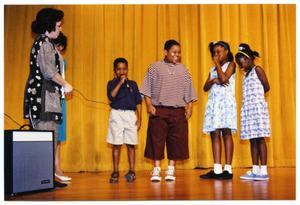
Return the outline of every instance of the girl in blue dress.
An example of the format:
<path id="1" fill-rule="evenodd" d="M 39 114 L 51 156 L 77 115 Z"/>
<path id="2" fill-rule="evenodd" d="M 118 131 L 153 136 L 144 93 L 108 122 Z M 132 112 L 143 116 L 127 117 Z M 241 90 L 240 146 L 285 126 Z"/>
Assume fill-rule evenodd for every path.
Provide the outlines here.
<path id="1" fill-rule="evenodd" d="M 203 132 L 211 136 L 213 156 L 214 158 L 214 169 L 207 173 L 199 176 L 200 178 L 207 179 L 232 179 L 233 175 L 231 166 L 234 147 L 232 137 L 232 132 L 236 132 L 237 128 L 236 102 L 235 95 L 235 64 L 233 61 L 233 56 L 230 50 L 229 44 L 223 41 L 209 43 L 209 48 L 215 65 L 211 69 L 208 77 L 204 86 L 204 90 L 205 92 L 209 91 L 208 101 L 207 101 L 204 121 Z M 222 136 L 225 148 L 225 161 L 224 172 L 222 169 L 221 159 L 222 145 L 221 137 Z"/>
<path id="2" fill-rule="evenodd" d="M 241 176 L 240 179 L 255 180 L 268 180 L 269 176 L 267 170 L 267 148 L 265 138 L 270 136 L 270 122 L 268 109 L 266 100 L 265 99 L 265 93 L 269 91 L 270 87 L 265 72 L 261 67 L 254 64 L 255 57 L 259 57 L 258 52 L 251 50 L 248 44 L 239 44 L 239 49 L 235 57 L 236 61 L 241 69 L 246 73 L 243 80 L 243 93 L 241 113 L 241 131 L 240 136 L 241 140 L 250 140 L 252 161 L 253 165 L 252 170 Z M 260 161 L 261 165 L 259 168 L 259 162 Z"/>
<path id="3" fill-rule="evenodd" d="M 60 125 L 59 123 L 58 134 L 57 145 L 56 149 L 55 172 L 55 177 L 62 181 L 68 181 L 72 179 L 68 176 L 64 176 L 60 166 L 61 157 L 60 153 L 61 149 L 61 143 L 66 141 L 66 101 L 64 91 L 62 88 L 62 97 L 61 101 L 62 111 L 62 121 Z M 67 38 L 61 31 L 58 37 L 58 38 L 54 40 L 55 45 L 59 55 L 59 59 L 61 67 L 61 72 L 62 78 L 66 79 L 65 78 L 66 64 L 65 58 L 64 60 L 61 54 L 65 52 L 67 45 Z"/>

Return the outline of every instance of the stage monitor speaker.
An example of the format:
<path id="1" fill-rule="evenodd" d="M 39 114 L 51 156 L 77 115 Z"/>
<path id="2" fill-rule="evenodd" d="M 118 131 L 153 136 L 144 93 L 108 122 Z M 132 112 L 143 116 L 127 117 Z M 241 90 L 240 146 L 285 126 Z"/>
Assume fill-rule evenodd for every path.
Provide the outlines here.
<path id="1" fill-rule="evenodd" d="M 46 190 L 50 190 L 54 188 L 54 142 L 53 131 L 17 130 L 5 130 L 4 136 L 5 140 L 4 154 L 5 156 L 5 181 L 4 179 L 5 187 L 5 194 L 13 195 L 26 192 Z"/>

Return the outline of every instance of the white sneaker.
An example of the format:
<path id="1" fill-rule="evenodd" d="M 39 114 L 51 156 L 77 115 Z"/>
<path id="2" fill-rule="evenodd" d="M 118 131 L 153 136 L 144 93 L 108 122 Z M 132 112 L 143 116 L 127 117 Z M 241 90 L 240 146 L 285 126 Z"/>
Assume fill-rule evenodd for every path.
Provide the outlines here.
<path id="1" fill-rule="evenodd" d="M 153 172 L 152 170 L 152 174 L 150 180 L 153 182 L 160 182 L 161 180 L 160 171 L 160 167 L 154 167 Z"/>
<path id="2" fill-rule="evenodd" d="M 175 181 L 175 175 L 174 177 L 175 170 L 174 166 L 168 166 L 168 168 L 166 172 L 167 176 L 165 178 L 166 181 Z"/>

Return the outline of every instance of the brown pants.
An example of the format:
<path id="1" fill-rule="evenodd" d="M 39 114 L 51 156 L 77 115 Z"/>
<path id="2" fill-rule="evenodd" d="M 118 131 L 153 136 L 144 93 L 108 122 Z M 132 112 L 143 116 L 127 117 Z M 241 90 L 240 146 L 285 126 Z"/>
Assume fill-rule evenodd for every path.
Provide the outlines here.
<path id="1" fill-rule="evenodd" d="M 147 140 L 144 155 L 147 158 L 155 160 L 159 160 L 164 159 L 164 148 L 166 143 L 167 149 L 167 155 L 169 160 L 183 160 L 189 158 L 188 139 L 188 123 L 185 117 L 185 108 L 174 108 L 158 106 L 156 109 L 156 116 L 149 116 L 147 135 Z"/>

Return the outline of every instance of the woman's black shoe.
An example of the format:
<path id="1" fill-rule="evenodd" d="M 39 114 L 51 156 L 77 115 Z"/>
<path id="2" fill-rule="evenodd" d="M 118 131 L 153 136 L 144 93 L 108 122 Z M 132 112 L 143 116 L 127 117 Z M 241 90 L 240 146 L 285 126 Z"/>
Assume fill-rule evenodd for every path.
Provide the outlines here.
<path id="1" fill-rule="evenodd" d="M 218 179 L 222 178 L 223 173 L 219 174 L 215 174 L 213 170 L 211 170 L 211 171 L 205 174 L 201 175 L 200 174 L 200 178 L 205 179 Z"/>
<path id="2" fill-rule="evenodd" d="M 62 188 L 67 186 L 67 184 L 62 183 L 55 180 L 54 181 L 54 187 L 57 188 Z"/>

